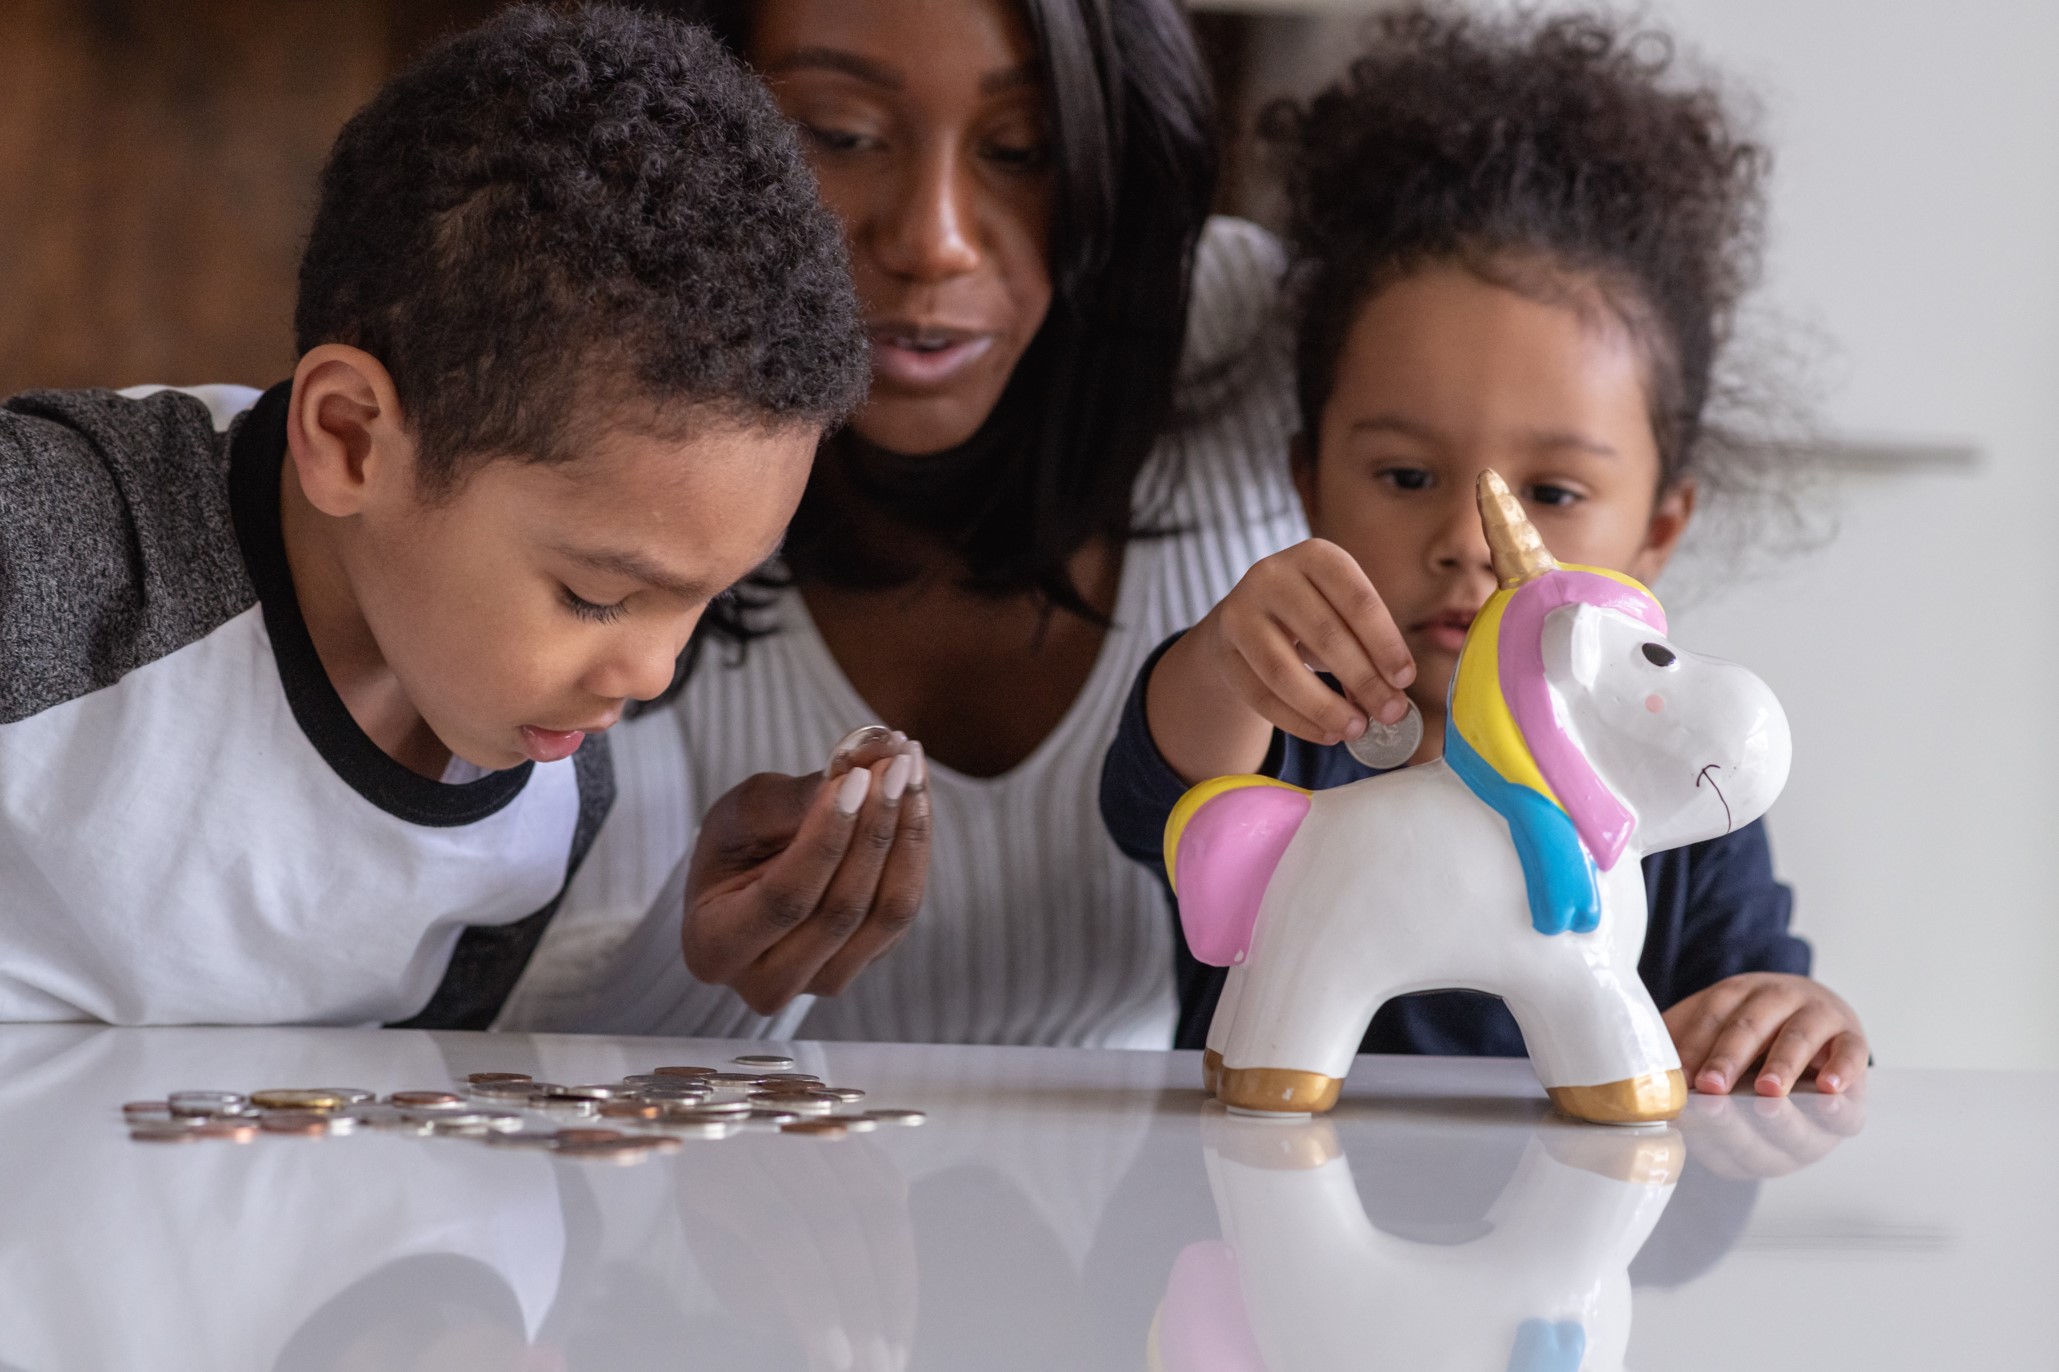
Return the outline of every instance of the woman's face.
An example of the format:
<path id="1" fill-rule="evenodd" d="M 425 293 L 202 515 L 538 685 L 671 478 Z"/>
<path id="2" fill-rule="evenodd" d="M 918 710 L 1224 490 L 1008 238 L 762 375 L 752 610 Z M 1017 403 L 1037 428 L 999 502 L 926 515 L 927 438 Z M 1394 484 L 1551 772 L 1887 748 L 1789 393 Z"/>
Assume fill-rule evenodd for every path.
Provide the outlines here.
<path id="1" fill-rule="evenodd" d="M 842 219 L 873 348 L 873 389 L 852 427 L 871 443 L 906 455 L 938 452 L 968 440 L 990 414 L 1048 312 L 1053 290 L 1048 262 L 1053 186 L 1049 109 L 1033 37 L 1017 7 L 1002 0 L 760 0 L 754 11 L 748 54 L 789 116 L 798 122 L 826 204 Z"/>
<path id="2" fill-rule="evenodd" d="M 1695 489 L 1686 481 L 1659 492 L 1660 460 L 1650 420 L 1643 349 L 1596 296 L 1582 305 L 1539 301 L 1452 265 L 1427 267 L 1388 286 L 1362 305 L 1340 352 L 1332 391 L 1321 415 L 1313 460 L 1295 464 L 1312 531 L 1351 552 L 1385 601 L 1419 666 L 1411 694 L 1425 711 L 1438 717 L 1466 630 L 1497 584 L 1474 496 L 1479 473 L 1493 467 L 1520 499 L 1548 549 L 1559 561 L 1614 569 L 1649 582 L 1663 569 L 1691 515 Z"/>

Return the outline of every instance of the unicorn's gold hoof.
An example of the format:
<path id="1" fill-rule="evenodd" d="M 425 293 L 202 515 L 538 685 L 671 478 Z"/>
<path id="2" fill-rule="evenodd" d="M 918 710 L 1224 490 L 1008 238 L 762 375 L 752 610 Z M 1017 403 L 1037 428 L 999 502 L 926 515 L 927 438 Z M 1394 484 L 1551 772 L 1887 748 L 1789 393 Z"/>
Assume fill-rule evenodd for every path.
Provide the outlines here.
<path id="1" fill-rule="evenodd" d="M 1211 1095 L 1218 1094 L 1222 1069 L 1222 1056 L 1213 1049 L 1205 1049 L 1202 1060 L 1203 1089 Z"/>
<path id="2" fill-rule="evenodd" d="M 1598 1085 L 1547 1088 L 1550 1099 L 1564 1113 L 1587 1122 L 1617 1124 L 1641 1124 L 1672 1120 L 1683 1112 L 1688 1088 L 1682 1070 L 1675 1069 Z"/>
<path id="3" fill-rule="evenodd" d="M 1326 1112 L 1334 1106 L 1341 1090 L 1342 1080 L 1314 1072 L 1269 1068 L 1223 1068 L 1219 1072 L 1216 1094 L 1224 1105 L 1234 1110 L 1282 1114 L 1305 1114 Z"/>

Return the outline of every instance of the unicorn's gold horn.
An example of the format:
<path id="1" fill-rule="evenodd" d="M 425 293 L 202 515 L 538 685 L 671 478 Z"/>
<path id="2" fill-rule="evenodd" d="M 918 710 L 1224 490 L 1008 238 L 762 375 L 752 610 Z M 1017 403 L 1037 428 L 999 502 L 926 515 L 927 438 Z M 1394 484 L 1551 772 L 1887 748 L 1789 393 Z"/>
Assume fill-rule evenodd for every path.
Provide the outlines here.
<path id="1" fill-rule="evenodd" d="M 1517 500 L 1495 470 L 1483 470 L 1477 482 L 1477 500 L 1484 529 L 1491 551 L 1493 568 L 1502 589 L 1513 589 L 1558 567 Z"/>

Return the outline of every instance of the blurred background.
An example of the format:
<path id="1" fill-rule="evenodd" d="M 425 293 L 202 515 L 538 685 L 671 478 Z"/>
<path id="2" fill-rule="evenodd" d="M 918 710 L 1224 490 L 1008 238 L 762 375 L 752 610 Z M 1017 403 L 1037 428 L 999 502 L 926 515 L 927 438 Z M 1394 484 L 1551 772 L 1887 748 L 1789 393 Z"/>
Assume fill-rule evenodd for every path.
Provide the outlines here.
<path id="1" fill-rule="evenodd" d="M 1749 663 L 1780 691 L 1797 736 L 1794 780 L 1770 821 L 1778 862 L 1798 891 L 1797 927 L 1817 945 L 1817 972 L 1864 1015 L 1883 1064 L 2059 1068 L 2059 618 L 2048 604 L 2059 556 L 2059 70 L 2059 3 L 1991 0 L 1970 6 L 1865 0 L 1653 0 L 1638 11 L 1757 100 L 1776 161 L 1769 269 L 1743 355 L 1813 412 L 1790 455 L 1794 497 L 1817 536 L 1803 551 L 1707 540 L 1663 586 L 1682 642 Z M 436 38 L 499 7 L 484 0 L 0 0 L 0 395 L 32 387 L 228 381 L 261 386 L 288 374 L 294 268 L 320 162 L 338 127 L 384 77 Z M 1340 69 L 1377 4 L 1367 0 L 1195 0 L 1195 18 L 1222 91 L 1229 148 L 1224 207 L 1267 220 L 1273 203 L 1244 129 L 1265 100 L 1311 90 Z"/>

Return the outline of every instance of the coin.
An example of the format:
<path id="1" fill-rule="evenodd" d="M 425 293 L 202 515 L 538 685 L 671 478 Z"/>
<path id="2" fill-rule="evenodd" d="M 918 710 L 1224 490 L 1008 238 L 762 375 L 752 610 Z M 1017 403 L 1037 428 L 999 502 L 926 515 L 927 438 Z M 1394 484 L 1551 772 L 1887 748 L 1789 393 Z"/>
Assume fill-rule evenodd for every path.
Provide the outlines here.
<path id="1" fill-rule="evenodd" d="M 465 1136 L 474 1137 L 520 1129 L 523 1124 L 523 1116 L 509 1112 L 481 1112 L 461 1111 L 447 1113 L 424 1121 L 425 1132 L 434 1136 Z"/>
<path id="2" fill-rule="evenodd" d="M 549 1092 L 531 1095 L 527 1101 L 530 1108 L 548 1113 L 580 1116 L 594 1114 L 600 1102 L 590 1097 L 580 1096 L 562 1092 Z"/>
<path id="3" fill-rule="evenodd" d="M 165 1143 L 197 1142 L 200 1137 L 195 1127 L 177 1124 L 149 1123 L 139 1123 L 130 1128 L 131 1141 Z"/>
<path id="4" fill-rule="evenodd" d="M 795 1064 L 792 1058 L 780 1055 L 762 1054 L 740 1055 L 733 1059 L 734 1063 L 744 1067 L 778 1069 L 792 1068 Z"/>
<path id="5" fill-rule="evenodd" d="M 824 1086 L 816 1093 L 830 1096 L 840 1103 L 854 1103 L 865 1098 L 866 1092 L 862 1089 L 851 1087 Z"/>
<path id="6" fill-rule="evenodd" d="M 884 1124 L 912 1127 L 924 1125 L 927 1117 L 924 1111 L 912 1109 L 876 1109 L 865 1112 L 868 1116 Z"/>
<path id="7" fill-rule="evenodd" d="M 880 1128 L 880 1121 L 867 1114 L 836 1114 L 826 1117 L 825 1122 L 841 1124 L 851 1133 L 870 1132 Z"/>
<path id="8" fill-rule="evenodd" d="M 753 1103 L 745 1100 L 667 1103 L 663 1118 L 689 1120 L 747 1115 L 753 1108 Z"/>
<path id="9" fill-rule="evenodd" d="M 417 1120 L 410 1118 L 409 1112 L 393 1106 L 374 1103 L 353 1106 L 344 1111 L 334 1113 L 331 1117 L 332 1124 L 346 1119 L 361 1127 L 378 1130 L 395 1129 L 416 1130 L 419 1126 Z"/>
<path id="10" fill-rule="evenodd" d="M 760 1075 L 759 1082 L 768 1088 L 784 1086 L 808 1088 L 819 1087 L 822 1083 L 818 1076 L 796 1072 L 767 1072 Z"/>
<path id="11" fill-rule="evenodd" d="M 868 750 L 880 751 L 881 757 L 891 756 L 895 746 L 894 732 L 883 725 L 869 724 L 857 728 L 846 734 L 833 748 L 824 773 L 825 779 L 833 780 L 851 769 L 859 753 Z"/>
<path id="12" fill-rule="evenodd" d="M 276 1088 L 252 1092 L 251 1103 L 264 1110 L 330 1110 L 339 1109 L 350 1103 L 342 1093 L 324 1089 Z"/>
<path id="13" fill-rule="evenodd" d="M 158 1119 L 167 1118 L 172 1114 L 169 1102 L 162 1100 L 155 1101 L 133 1101 L 124 1103 L 121 1108 L 125 1118 L 135 1118 Z"/>
<path id="14" fill-rule="evenodd" d="M 674 1081 L 669 1084 L 639 1088 L 636 1099 L 655 1102 L 684 1101 L 700 1101 L 709 1099 L 713 1093 L 710 1088 L 692 1085 L 682 1081 Z"/>
<path id="15" fill-rule="evenodd" d="M 166 1104 L 171 1114 L 186 1116 L 214 1116 L 237 1113 L 250 1103 L 245 1096 L 233 1092 L 201 1090 L 181 1090 L 168 1094 Z"/>
<path id="16" fill-rule="evenodd" d="M 660 1125 L 668 1135 L 681 1138 L 708 1139 L 724 1139 L 737 1132 L 742 1127 L 737 1117 L 710 1117 L 697 1120 L 669 1119 Z"/>
<path id="17" fill-rule="evenodd" d="M 705 1078 L 708 1084 L 718 1089 L 750 1089 L 761 1085 L 764 1080 L 763 1073 L 742 1073 L 720 1072 Z"/>
<path id="18" fill-rule="evenodd" d="M 318 1137 L 326 1135 L 331 1127 L 324 1114 L 310 1111 L 282 1111 L 267 1111 L 259 1120 L 259 1127 L 267 1134 L 304 1137 Z"/>
<path id="19" fill-rule="evenodd" d="M 840 1102 L 837 1098 L 824 1093 L 762 1092 L 753 1094 L 749 1103 L 759 1108 L 789 1110 L 806 1115 L 820 1115 L 830 1113 Z"/>
<path id="20" fill-rule="evenodd" d="M 567 1128 L 556 1131 L 557 1140 L 562 1145 L 572 1145 L 611 1141 L 625 1137 L 624 1131 L 608 1128 Z"/>
<path id="21" fill-rule="evenodd" d="M 775 1127 L 801 1120 L 803 1116 L 791 1110 L 764 1108 L 754 1108 L 738 1118 L 748 1127 Z"/>
<path id="22" fill-rule="evenodd" d="M 697 1066 L 661 1066 L 654 1069 L 652 1075 L 668 1078 L 703 1078 L 714 1075 L 715 1069 Z"/>
<path id="23" fill-rule="evenodd" d="M 557 1084 L 523 1079 L 505 1081 L 477 1082 L 469 1084 L 469 1094 L 478 1097 L 498 1099 L 526 1099 L 535 1094 L 555 1092 L 561 1089 Z"/>
<path id="24" fill-rule="evenodd" d="M 639 1100 L 614 1100 L 603 1103 L 597 1111 L 599 1117 L 613 1119 L 653 1120 L 664 1114 L 664 1107 L 657 1103 Z"/>
<path id="25" fill-rule="evenodd" d="M 595 1084 L 571 1086 L 560 1088 L 560 1094 L 580 1096 L 597 1101 L 606 1101 L 624 1093 L 620 1085 L 609 1085 Z"/>
<path id="26" fill-rule="evenodd" d="M 532 1082 L 534 1078 L 530 1074 L 502 1072 L 477 1072 L 466 1075 L 462 1080 L 474 1085 L 502 1082 Z"/>
<path id="27" fill-rule="evenodd" d="M 1367 730 L 1357 739 L 1347 741 L 1347 748 L 1351 755 L 1364 766 L 1377 770 L 1387 770 L 1402 767 L 1414 756 L 1423 739 L 1423 723 L 1420 711 L 1412 700 L 1407 702 L 1407 713 L 1396 724 L 1388 725 L 1368 716 Z"/>
<path id="28" fill-rule="evenodd" d="M 386 1103 L 400 1107 L 417 1109 L 459 1107 L 463 1105 L 463 1098 L 456 1093 L 433 1090 L 406 1090 L 392 1093 L 386 1099 Z"/>
<path id="29" fill-rule="evenodd" d="M 247 1143 L 257 1137 L 259 1126 L 256 1122 L 242 1118 L 204 1120 L 193 1126 L 189 1131 L 194 1137 L 205 1140 L 226 1141 L 238 1143 Z"/>
<path id="30" fill-rule="evenodd" d="M 844 1122 L 828 1119 L 803 1119 L 781 1126 L 780 1133 L 830 1138 L 842 1138 L 850 1131 Z"/>
<path id="31" fill-rule="evenodd" d="M 486 1144 L 497 1146 L 548 1149 L 556 1147 L 556 1130 L 525 1127 L 501 1131 L 489 1131 L 483 1137 Z"/>

